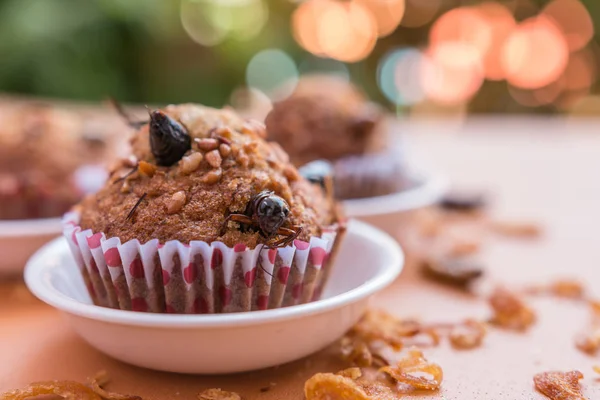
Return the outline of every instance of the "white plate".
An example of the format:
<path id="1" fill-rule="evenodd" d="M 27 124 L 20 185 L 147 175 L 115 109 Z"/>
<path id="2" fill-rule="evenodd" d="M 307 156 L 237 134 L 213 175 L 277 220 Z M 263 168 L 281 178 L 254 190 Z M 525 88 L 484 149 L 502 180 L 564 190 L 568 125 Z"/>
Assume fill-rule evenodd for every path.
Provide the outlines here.
<path id="1" fill-rule="evenodd" d="M 207 315 L 179 315 L 143 313 L 110 309 L 92 305 L 64 238 L 57 239 L 40 249 L 26 265 L 25 278 L 28 287 L 38 298 L 66 313 L 73 327 L 86 341 L 99 350 L 119 360 L 142 367 L 173 372 L 210 374 L 239 372 L 264 368 L 289 362 L 304 357 L 321 349 L 332 343 L 357 322 L 367 306 L 369 297 L 393 282 L 402 269 L 403 255 L 397 243 L 385 233 L 358 221 L 350 221 L 349 229 L 322 300 L 307 304 L 272 310 L 242 313 Z"/>
<path id="2" fill-rule="evenodd" d="M 49 218 L 47 219 L 11 220 L 0 220 L 0 275 L 10 275 L 22 273 L 24 265 L 34 252 L 50 240 L 62 234 L 61 218 Z"/>
<path id="3" fill-rule="evenodd" d="M 401 225 L 407 224 L 412 211 L 435 204 L 441 199 L 448 189 L 448 181 L 442 176 L 432 172 L 412 172 L 411 174 L 414 184 L 411 188 L 388 195 L 365 198 L 346 200 L 342 202 L 346 215 L 351 218 L 356 218 L 380 228 L 395 238 Z"/>

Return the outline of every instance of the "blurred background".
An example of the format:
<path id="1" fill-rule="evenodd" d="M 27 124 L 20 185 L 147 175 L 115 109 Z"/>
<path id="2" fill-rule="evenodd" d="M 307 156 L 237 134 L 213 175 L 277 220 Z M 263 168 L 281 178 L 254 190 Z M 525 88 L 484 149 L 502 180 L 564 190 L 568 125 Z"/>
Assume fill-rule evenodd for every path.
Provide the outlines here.
<path id="1" fill-rule="evenodd" d="M 301 74 L 319 72 L 339 74 L 360 85 L 371 97 L 403 116 L 506 113 L 565 114 L 584 116 L 600 115 L 600 87 L 597 81 L 600 53 L 597 27 L 600 22 L 600 0 L 513 0 L 491 1 L 437 0 L 129 0 L 0 0 L 0 91 L 12 94 L 99 102 L 110 95 L 126 102 L 148 103 L 198 102 L 213 106 L 231 105 L 261 114 L 268 112 L 271 102 L 286 97 Z M 274 90 L 285 83 L 288 90 Z"/>

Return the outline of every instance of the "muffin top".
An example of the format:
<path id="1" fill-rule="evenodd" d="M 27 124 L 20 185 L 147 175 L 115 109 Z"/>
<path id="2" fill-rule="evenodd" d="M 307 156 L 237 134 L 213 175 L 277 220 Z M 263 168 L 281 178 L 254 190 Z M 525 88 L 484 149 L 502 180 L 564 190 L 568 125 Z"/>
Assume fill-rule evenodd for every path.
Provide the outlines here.
<path id="1" fill-rule="evenodd" d="M 285 100 L 274 104 L 273 110 L 269 113 L 265 121 L 270 139 L 279 143 L 288 152 L 293 163 L 298 166 L 317 159 L 335 160 L 350 155 L 356 155 L 378 150 L 383 146 L 383 140 L 375 128 L 383 113 L 376 105 L 367 101 L 365 97 L 356 87 L 339 77 L 315 75 L 303 77 L 299 82 L 293 94 Z"/>
<path id="2" fill-rule="evenodd" d="M 91 140 L 85 137 L 86 123 L 78 114 L 41 104 L 3 104 L 0 108 L 0 118 L 3 122 L 0 126 L 0 194 L 9 194 L 11 188 L 18 192 L 31 195 L 40 192 L 50 197 L 58 197 L 66 200 L 72 198 L 71 205 L 80 198 L 82 189 L 76 185 L 75 176 L 79 168 L 87 164 L 101 162 L 106 152 L 107 144 L 98 137 Z"/>
<path id="3" fill-rule="evenodd" d="M 219 110 L 192 104 L 182 104 L 151 112 L 149 122 L 136 131 L 131 141 L 132 153 L 130 158 L 121 160 L 112 168 L 109 182 L 96 194 L 85 199 L 77 208 L 81 215 L 80 224 L 82 228 L 104 233 L 109 237 L 119 237 L 123 242 L 137 238 L 142 243 L 158 238 L 161 242 L 176 240 L 186 243 L 193 240 L 221 241 L 230 246 L 240 243 L 252 248 L 269 240 L 257 224 L 235 222 L 240 219 L 233 218 L 226 224 L 226 218 L 231 215 L 252 215 L 250 208 L 265 190 L 270 198 L 277 195 L 286 202 L 289 210 L 282 227 L 294 230 L 302 226 L 301 240 L 308 240 L 312 236 L 320 236 L 322 227 L 333 222 L 332 204 L 325 199 L 321 190 L 304 179 L 290 163 L 287 154 L 276 144 L 265 141 L 266 132 L 263 124 L 242 119 L 229 109 Z"/>

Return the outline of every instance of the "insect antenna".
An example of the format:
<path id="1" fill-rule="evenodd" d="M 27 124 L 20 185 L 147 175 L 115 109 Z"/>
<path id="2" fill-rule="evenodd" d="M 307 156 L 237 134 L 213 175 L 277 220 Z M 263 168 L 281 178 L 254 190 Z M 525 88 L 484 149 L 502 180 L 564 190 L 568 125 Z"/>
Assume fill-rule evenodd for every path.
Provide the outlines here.
<path id="1" fill-rule="evenodd" d="M 128 177 L 130 176 L 138 170 L 139 164 L 135 164 L 137 165 L 131 169 L 133 170 L 131 170 L 124 175 L 113 182 L 113 184 L 119 183 L 120 182 L 124 180 Z"/>
<path id="2" fill-rule="evenodd" d="M 108 101 L 115 110 L 124 120 L 130 127 L 134 129 L 138 129 L 147 124 L 149 121 L 136 121 L 132 119 L 130 115 L 126 113 L 121 104 L 117 100 L 112 97 L 109 97 Z"/>
<path id="3" fill-rule="evenodd" d="M 147 193 L 144 193 L 138 200 L 128 214 L 126 218 L 126 221 L 131 219 L 133 216 L 136 210 L 147 195 Z"/>
<path id="4" fill-rule="evenodd" d="M 272 247 L 265 244 L 261 249 L 259 252 L 258 261 L 258 265 L 261 270 L 265 273 L 273 278 L 273 274 L 268 272 L 262 265 L 262 252 L 265 248 L 271 250 L 272 248 Z"/>

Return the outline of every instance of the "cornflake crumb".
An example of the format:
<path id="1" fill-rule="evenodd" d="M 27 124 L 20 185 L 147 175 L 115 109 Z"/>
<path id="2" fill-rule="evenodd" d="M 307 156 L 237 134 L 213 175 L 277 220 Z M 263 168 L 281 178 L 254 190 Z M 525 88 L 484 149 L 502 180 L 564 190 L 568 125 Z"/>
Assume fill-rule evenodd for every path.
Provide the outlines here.
<path id="1" fill-rule="evenodd" d="M 522 299 L 513 292 L 503 287 L 497 287 L 489 298 L 489 303 L 494 313 L 491 322 L 497 326 L 508 329 L 524 331 L 530 327 L 535 321 L 535 315 L 532 309 L 527 306 Z"/>
<path id="2" fill-rule="evenodd" d="M 86 400 L 143 400 L 139 396 L 116 393 L 107 391 L 103 387 L 111 380 L 105 371 L 100 371 L 95 377 L 88 379 L 88 384 L 84 384 L 76 381 L 58 380 L 32 383 L 21 389 L 0 393 L 0 400 L 20 400 L 32 398 L 37 398 L 42 396 L 59 397 L 67 399 Z"/>
<path id="3" fill-rule="evenodd" d="M 349 332 L 349 336 L 358 337 L 368 342 L 378 340 L 388 345 L 394 350 L 398 351 L 402 349 L 403 343 L 403 338 L 414 336 L 421 331 L 421 326 L 418 322 L 411 320 L 401 320 L 386 312 L 379 310 L 369 310 L 363 317 Z"/>
<path id="4" fill-rule="evenodd" d="M 548 295 L 571 299 L 584 299 L 586 294 L 586 290 L 583 284 L 579 281 L 575 279 L 560 279 L 547 284 L 535 285 L 525 289 L 525 294 L 538 295 Z"/>
<path id="5" fill-rule="evenodd" d="M 579 380 L 583 379 L 583 374 L 579 371 L 575 370 L 575 371 L 564 372 L 556 371 L 539 373 L 534 376 L 534 384 L 536 389 L 547 397 L 552 400 L 586 400 L 586 398 L 582 395 Z"/>
<path id="6" fill-rule="evenodd" d="M 591 355 L 595 355 L 600 348 L 600 329 L 595 329 L 590 332 L 586 332 L 578 334 L 575 338 L 575 344 L 576 348 L 585 353 Z"/>
<path id="7" fill-rule="evenodd" d="M 318 373 L 305 382 L 304 392 L 306 400 L 399 400 L 402 398 L 389 379 L 383 374 L 376 371 L 368 370 L 363 371 L 357 368 L 351 368 L 339 372 L 335 374 L 331 373 Z"/>
<path id="8" fill-rule="evenodd" d="M 219 388 L 212 388 L 204 391 L 198 394 L 197 398 L 200 400 L 240 400 L 242 399 L 240 395 L 234 392 L 225 391 Z"/>
<path id="9" fill-rule="evenodd" d="M 594 372 L 595 372 L 599 374 L 600 374 L 600 365 L 594 365 L 592 368 Z"/>
<path id="10" fill-rule="evenodd" d="M 424 260 L 422 267 L 426 276 L 432 279 L 445 283 L 460 286 L 465 286 L 484 275 L 484 269 L 479 261 L 470 257 L 429 257 Z"/>
<path id="11" fill-rule="evenodd" d="M 457 349 L 472 349 L 481 345 L 487 332 L 486 325 L 482 322 L 474 320 L 467 320 L 460 324 L 455 325 L 451 330 L 449 336 L 450 342 L 453 347 Z"/>
<path id="12" fill-rule="evenodd" d="M 353 365 L 364 367 L 375 365 L 380 366 L 384 366 L 390 364 L 381 353 L 383 350 L 390 349 L 394 351 L 400 351 L 403 346 L 403 340 L 416 335 L 421 332 L 421 325 L 415 321 L 407 320 L 401 320 L 388 313 L 381 310 L 369 310 L 349 332 L 342 338 L 340 347 L 342 359 Z"/>
<path id="13" fill-rule="evenodd" d="M 438 364 L 432 363 L 426 360 L 422 352 L 418 349 L 412 348 L 405 357 L 400 360 L 395 366 L 388 366 L 381 368 L 381 371 L 387 374 L 397 382 L 404 385 L 409 385 L 415 389 L 424 390 L 438 390 L 441 385 L 443 377 L 443 370 Z"/>

